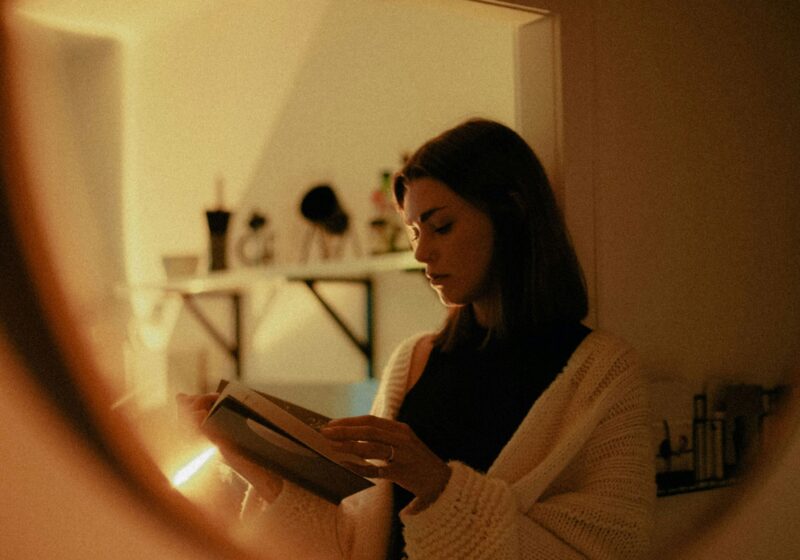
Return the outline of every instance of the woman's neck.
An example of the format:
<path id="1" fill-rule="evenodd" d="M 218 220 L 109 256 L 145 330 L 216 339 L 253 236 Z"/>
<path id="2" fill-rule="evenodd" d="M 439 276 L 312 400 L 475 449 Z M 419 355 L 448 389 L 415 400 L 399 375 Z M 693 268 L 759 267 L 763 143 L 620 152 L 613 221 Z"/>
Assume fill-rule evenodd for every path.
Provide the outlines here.
<path id="1" fill-rule="evenodd" d="M 499 293 L 494 292 L 479 300 L 474 301 L 471 305 L 472 313 L 476 323 L 481 327 L 488 330 L 496 327 L 501 323 L 502 306 Z"/>

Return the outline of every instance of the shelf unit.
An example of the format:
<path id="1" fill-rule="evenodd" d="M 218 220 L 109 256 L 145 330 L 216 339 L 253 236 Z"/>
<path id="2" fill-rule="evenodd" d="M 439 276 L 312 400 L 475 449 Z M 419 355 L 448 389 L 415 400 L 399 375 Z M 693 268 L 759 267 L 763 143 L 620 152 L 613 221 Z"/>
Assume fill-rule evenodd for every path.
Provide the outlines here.
<path id="1" fill-rule="evenodd" d="M 657 497 L 664 497 L 716 489 L 732 486 L 738 481 L 734 478 L 730 477 L 725 479 L 715 480 L 708 480 L 696 482 L 688 480 L 684 483 L 666 486 L 665 487 L 659 486 L 657 492 Z"/>
<path id="2" fill-rule="evenodd" d="M 261 266 L 231 269 L 178 279 L 124 286 L 123 290 L 129 293 L 151 291 L 179 295 L 185 307 L 204 329 L 215 343 L 234 361 L 236 378 L 241 378 L 243 371 L 242 341 L 243 337 L 243 297 L 255 284 L 271 279 L 302 283 L 306 286 L 352 344 L 363 354 L 367 364 L 367 378 L 374 377 L 373 349 L 374 343 L 373 278 L 379 274 L 394 271 L 420 271 L 424 267 L 415 260 L 411 250 L 356 259 L 319 261 L 301 264 Z M 365 289 L 366 334 L 363 338 L 355 334 L 317 288 L 318 283 L 345 283 L 362 285 Z M 233 336 L 225 334 L 202 309 L 198 300 L 205 297 L 224 298 L 230 300 L 233 317 Z"/>

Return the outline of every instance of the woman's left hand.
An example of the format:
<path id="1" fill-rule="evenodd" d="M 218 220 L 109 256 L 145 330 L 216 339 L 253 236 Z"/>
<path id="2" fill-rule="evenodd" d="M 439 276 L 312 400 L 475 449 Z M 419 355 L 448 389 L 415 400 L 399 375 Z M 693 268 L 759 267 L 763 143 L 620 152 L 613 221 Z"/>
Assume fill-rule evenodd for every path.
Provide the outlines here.
<path id="1" fill-rule="evenodd" d="M 422 509 L 434 501 L 443 490 L 451 474 L 450 467 L 430 450 L 416 435 L 407 424 L 387 419 L 367 415 L 333 420 L 320 430 L 323 435 L 336 442 L 335 446 L 338 450 L 354 454 L 365 459 L 382 461 L 383 465 L 366 467 L 352 464 L 348 465 L 356 472 L 368 478 L 381 478 L 390 480 L 414 494 L 418 499 L 416 510 Z"/>

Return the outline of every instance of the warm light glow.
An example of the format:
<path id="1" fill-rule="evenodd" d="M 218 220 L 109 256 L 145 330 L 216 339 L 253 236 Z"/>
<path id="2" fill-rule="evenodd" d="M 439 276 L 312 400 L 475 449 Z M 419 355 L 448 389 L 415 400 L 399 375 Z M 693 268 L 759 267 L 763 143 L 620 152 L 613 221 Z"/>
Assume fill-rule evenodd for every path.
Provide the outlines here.
<path id="1" fill-rule="evenodd" d="M 171 480 L 172 485 L 177 488 L 185 483 L 201 469 L 218 451 L 216 447 L 212 446 L 201 453 L 177 471 Z"/>

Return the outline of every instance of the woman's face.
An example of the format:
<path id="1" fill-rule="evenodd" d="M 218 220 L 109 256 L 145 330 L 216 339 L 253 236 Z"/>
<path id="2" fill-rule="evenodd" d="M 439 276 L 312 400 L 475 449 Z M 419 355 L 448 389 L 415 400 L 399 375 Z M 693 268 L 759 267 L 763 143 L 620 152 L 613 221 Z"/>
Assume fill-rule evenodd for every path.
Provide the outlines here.
<path id="1" fill-rule="evenodd" d="M 430 178 L 421 178 L 407 182 L 403 205 L 403 215 L 409 234 L 416 259 L 425 265 L 426 276 L 444 304 L 450 306 L 473 305 L 479 320 L 493 294 L 490 271 L 494 241 L 494 229 L 489 216 L 469 203 L 440 181 Z"/>

